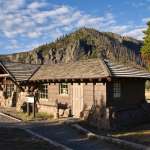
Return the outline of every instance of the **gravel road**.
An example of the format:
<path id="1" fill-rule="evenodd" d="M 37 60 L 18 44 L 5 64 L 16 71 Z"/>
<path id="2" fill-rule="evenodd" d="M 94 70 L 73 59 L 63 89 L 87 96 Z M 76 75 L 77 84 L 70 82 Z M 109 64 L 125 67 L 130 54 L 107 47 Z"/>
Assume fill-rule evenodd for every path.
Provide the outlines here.
<path id="1" fill-rule="evenodd" d="M 116 146 L 112 144 L 109 144 L 99 140 L 95 139 L 89 139 L 83 135 L 78 133 L 74 128 L 73 130 L 70 126 L 63 124 L 52 124 L 52 125 L 36 127 L 32 127 L 32 129 L 31 130 L 36 132 L 48 138 L 52 139 L 52 140 L 67 146 L 75 150 L 122 150 Z"/>

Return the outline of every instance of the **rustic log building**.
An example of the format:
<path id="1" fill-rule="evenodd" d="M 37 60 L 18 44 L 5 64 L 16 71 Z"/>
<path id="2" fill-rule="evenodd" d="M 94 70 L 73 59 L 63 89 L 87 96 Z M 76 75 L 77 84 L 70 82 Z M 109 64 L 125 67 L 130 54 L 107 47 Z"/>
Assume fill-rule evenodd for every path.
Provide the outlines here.
<path id="1" fill-rule="evenodd" d="M 139 117 L 139 113 L 136 111 L 140 112 L 141 117 L 146 116 L 145 120 L 150 120 L 147 109 L 143 111 L 142 107 L 145 102 L 145 81 L 150 78 L 150 73 L 144 69 L 138 66 L 129 65 L 120 63 L 111 62 L 110 60 L 96 59 L 89 59 L 63 64 L 39 65 L 35 65 L 16 63 L 11 63 L 1 62 L 0 67 L 0 79 L 1 83 L 0 92 L 0 102 L 1 106 L 16 106 L 17 110 L 20 110 L 21 106 L 26 100 L 26 96 L 30 94 L 36 97 L 38 112 L 46 112 L 52 114 L 56 117 L 66 117 L 70 116 L 78 118 L 84 118 L 98 127 L 103 128 L 107 128 L 114 127 L 118 125 L 118 123 L 131 124 L 134 117 Z M 34 94 L 36 90 L 39 94 Z M 133 119 L 128 117 L 132 115 Z M 62 108 L 59 112 L 58 108 Z M 128 112 L 126 116 L 124 112 Z M 141 120 L 138 122 L 142 122 L 142 118 Z"/>
<path id="2" fill-rule="evenodd" d="M 20 95 L 24 93 L 24 89 L 21 85 L 21 82 L 26 81 L 32 76 L 39 67 L 39 65 L 34 65 L 18 63 L 10 62 L 0 62 L 0 106 L 12 107 L 17 106 L 17 103 L 19 103 Z"/>

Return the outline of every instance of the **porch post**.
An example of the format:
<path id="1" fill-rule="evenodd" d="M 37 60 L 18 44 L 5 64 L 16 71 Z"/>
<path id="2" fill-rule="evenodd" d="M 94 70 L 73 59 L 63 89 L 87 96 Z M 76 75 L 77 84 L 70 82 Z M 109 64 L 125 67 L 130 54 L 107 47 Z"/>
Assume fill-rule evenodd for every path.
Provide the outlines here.
<path id="1" fill-rule="evenodd" d="M 34 119 L 36 115 L 35 114 L 35 100 L 34 98 L 34 103 L 32 104 L 33 106 L 32 110 L 33 108 L 33 117 Z"/>
<path id="2" fill-rule="evenodd" d="M 96 106 L 95 95 L 95 84 L 97 83 L 93 82 L 93 100 L 94 106 Z"/>
<path id="3" fill-rule="evenodd" d="M 4 77 L 4 87 L 3 91 L 5 92 L 5 96 L 6 96 L 6 88 L 7 88 L 6 85 L 6 77 Z M 7 101 L 6 97 L 5 98 L 5 106 L 7 106 Z"/>
<path id="4" fill-rule="evenodd" d="M 4 77 L 4 88 L 6 91 L 6 77 Z"/>
<path id="5" fill-rule="evenodd" d="M 30 115 L 29 104 L 27 101 L 27 111 L 28 117 Z"/>

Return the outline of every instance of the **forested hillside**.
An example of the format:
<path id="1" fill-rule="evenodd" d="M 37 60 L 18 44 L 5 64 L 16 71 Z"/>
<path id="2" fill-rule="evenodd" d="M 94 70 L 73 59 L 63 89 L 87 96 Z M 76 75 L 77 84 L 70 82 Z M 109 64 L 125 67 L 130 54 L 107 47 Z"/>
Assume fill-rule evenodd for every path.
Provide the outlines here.
<path id="1" fill-rule="evenodd" d="M 143 45 L 143 42 L 132 38 L 127 37 L 123 37 L 117 34 L 105 32 L 100 32 L 93 29 L 81 28 L 75 32 L 64 36 L 59 38 L 54 42 L 42 45 L 30 51 L 26 52 L 22 52 L 14 54 L 0 56 L 0 60 L 11 61 L 38 64 L 45 63 L 43 64 L 50 63 L 56 63 L 67 62 L 82 59 L 100 57 L 109 58 L 124 61 L 135 61 L 139 63 L 142 63 L 140 59 L 140 57 L 136 56 L 139 54 L 141 46 Z"/>

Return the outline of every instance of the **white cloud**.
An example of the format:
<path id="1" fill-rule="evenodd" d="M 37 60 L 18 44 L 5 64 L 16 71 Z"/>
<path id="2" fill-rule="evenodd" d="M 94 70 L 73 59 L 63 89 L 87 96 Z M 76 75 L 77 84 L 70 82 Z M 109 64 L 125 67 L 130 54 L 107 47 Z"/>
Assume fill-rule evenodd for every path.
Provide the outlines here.
<path id="1" fill-rule="evenodd" d="M 16 49 L 19 48 L 19 44 L 18 44 L 17 40 L 11 40 L 11 47 L 12 49 Z"/>
<path id="2" fill-rule="evenodd" d="M 111 32 L 122 34 L 128 30 L 131 26 L 129 25 L 114 25 L 116 26 L 112 26 L 109 28 Z"/>
<path id="3" fill-rule="evenodd" d="M 53 10 L 40 11 L 34 14 L 31 14 L 31 16 L 34 20 L 34 21 L 38 23 L 42 23 L 46 22 L 47 19 L 56 19 L 56 21 L 58 16 L 59 18 L 59 15 L 62 16 L 66 14 L 70 13 L 69 7 L 65 6 L 61 6 L 59 7 L 53 8 Z"/>
<path id="4" fill-rule="evenodd" d="M 25 1 L 23 0 L 1 0 L 0 3 L 1 4 L 0 8 L 1 6 L 3 10 L 2 11 L 8 12 L 16 10 L 22 7 L 25 3 Z"/>
<path id="5" fill-rule="evenodd" d="M 137 27 L 133 25 L 127 24 L 122 25 L 117 23 L 117 21 L 115 17 L 112 13 L 108 12 L 101 16 L 95 16 L 75 8 L 66 5 L 54 6 L 50 4 L 45 0 L 33 1 L 30 3 L 25 3 L 25 0 L 0 0 L 0 34 L 4 34 L 2 36 L 11 40 L 18 39 L 26 39 L 29 41 L 28 46 L 29 47 L 33 47 L 33 40 L 41 41 L 41 38 L 50 39 L 47 41 L 53 40 L 64 34 L 68 33 L 78 28 L 83 27 L 91 27 L 97 29 L 101 31 L 108 31 L 131 36 L 135 38 L 142 39 L 143 35 L 142 30 L 145 27 Z M 22 49 L 27 48 L 27 46 L 21 43 L 12 41 L 9 47 L 18 48 Z M 141 21 L 145 22 L 149 18 L 145 18 Z M 38 43 L 35 44 L 38 45 Z"/>
<path id="6" fill-rule="evenodd" d="M 26 34 L 29 36 L 27 37 L 33 38 L 37 38 L 42 34 L 39 32 L 30 32 Z"/>
<path id="7" fill-rule="evenodd" d="M 123 34 L 124 35 L 128 36 L 135 37 L 140 40 L 143 40 L 144 35 L 143 31 L 147 28 L 143 27 L 138 27 L 136 28 L 131 30 Z"/>
<path id="8" fill-rule="evenodd" d="M 138 9 L 142 8 L 149 9 L 150 7 L 149 8 L 150 1 L 148 0 L 139 0 L 137 1 L 126 1 L 125 3 L 128 5 L 132 6 L 134 8 Z"/>
<path id="9" fill-rule="evenodd" d="M 150 17 L 146 17 L 148 18 L 144 18 L 141 20 L 145 23 L 148 23 L 146 22 L 150 21 Z"/>
<path id="10" fill-rule="evenodd" d="M 30 4 L 29 4 L 27 8 L 33 10 L 41 8 L 47 5 L 47 3 L 45 2 L 34 2 Z"/>

